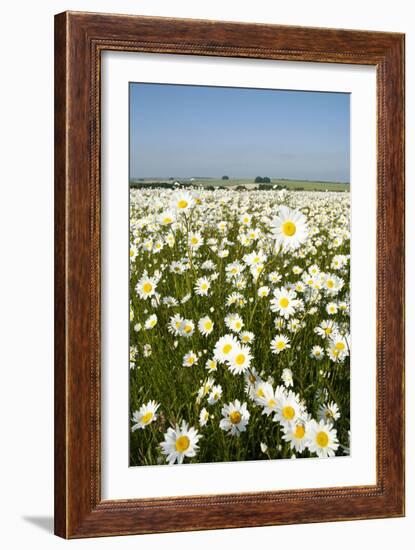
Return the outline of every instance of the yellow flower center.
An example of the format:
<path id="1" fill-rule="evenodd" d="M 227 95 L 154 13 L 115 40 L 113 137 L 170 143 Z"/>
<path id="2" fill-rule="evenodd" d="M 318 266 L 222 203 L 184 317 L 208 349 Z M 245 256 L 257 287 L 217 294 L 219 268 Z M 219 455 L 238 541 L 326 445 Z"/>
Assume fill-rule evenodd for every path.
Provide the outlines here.
<path id="1" fill-rule="evenodd" d="M 176 439 L 175 445 L 176 449 L 179 453 L 183 453 L 184 452 L 189 448 L 190 442 L 189 438 L 186 435 L 182 435 Z"/>
<path id="2" fill-rule="evenodd" d="M 251 384 L 255 383 L 256 379 L 256 377 L 252 374 L 249 375 L 249 380 Z"/>
<path id="3" fill-rule="evenodd" d="M 297 425 L 294 434 L 295 438 L 300 439 L 301 439 L 304 437 L 305 433 L 305 429 L 303 425 L 302 424 L 298 424 L 300 425 Z"/>
<path id="4" fill-rule="evenodd" d="M 184 200 L 186 199 L 181 199 L 180 201 L 179 199 L 177 206 L 181 209 L 185 209 L 188 205 L 188 201 Z"/>
<path id="5" fill-rule="evenodd" d="M 191 242 L 194 246 L 195 245 L 198 243 L 198 239 L 196 237 L 192 237 Z"/>
<path id="6" fill-rule="evenodd" d="M 285 345 L 285 343 L 281 340 L 276 343 L 276 348 L 280 350 L 284 349 Z"/>
<path id="7" fill-rule="evenodd" d="M 134 256 L 135 251 L 132 249 L 130 249 L 130 257 Z"/>
<path id="8" fill-rule="evenodd" d="M 289 304 L 289 299 L 285 297 L 284 297 L 280 299 L 279 302 L 280 307 L 285 308 L 287 308 Z"/>
<path id="9" fill-rule="evenodd" d="M 195 360 L 193 356 L 189 357 L 187 361 L 188 361 L 189 364 L 193 364 Z"/>
<path id="10" fill-rule="evenodd" d="M 321 447 L 326 447 L 328 444 L 329 440 L 328 435 L 323 431 L 319 431 L 316 436 L 316 440 L 317 444 Z"/>
<path id="11" fill-rule="evenodd" d="M 144 283 L 143 287 L 143 291 L 146 293 L 150 293 L 152 291 L 153 287 L 153 285 L 149 282 L 145 283 Z"/>
<path id="12" fill-rule="evenodd" d="M 327 334 L 331 334 L 332 331 L 330 327 L 328 327 L 325 329 L 325 333 Z"/>
<path id="13" fill-rule="evenodd" d="M 291 420 L 293 419 L 295 415 L 295 411 L 293 407 L 291 406 L 285 406 L 282 410 L 283 417 L 287 420 Z"/>
<path id="14" fill-rule="evenodd" d="M 240 329 L 241 327 L 241 323 L 240 321 L 236 321 L 235 323 L 235 327 L 236 329 Z"/>
<path id="15" fill-rule="evenodd" d="M 246 358 L 244 354 L 237 354 L 235 358 L 235 362 L 239 365 L 243 365 L 245 362 Z"/>
<path id="16" fill-rule="evenodd" d="M 202 290 L 206 290 L 208 288 L 206 283 L 202 283 L 201 288 Z"/>
<path id="17" fill-rule="evenodd" d="M 274 399 L 270 399 L 268 402 L 268 407 L 271 409 L 275 407 L 277 403 L 276 402 Z"/>
<path id="18" fill-rule="evenodd" d="M 257 391 L 257 396 L 262 398 L 263 397 L 265 396 L 264 392 L 262 388 L 259 388 Z"/>
<path id="19" fill-rule="evenodd" d="M 230 420 L 232 424 L 238 424 L 241 420 L 241 416 L 240 412 L 236 411 L 234 411 L 230 413 Z"/>
<path id="20" fill-rule="evenodd" d="M 165 217 L 163 220 L 164 223 L 167 224 L 171 223 L 172 221 L 173 220 L 169 217 Z"/>
<path id="21" fill-rule="evenodd" d="M 154 415 L 155 414 L 151 411 L 150 411 L 143 415 L 141 420 L 142 422 L 142 424 L 148 424 L 152 419 Z"/>
<path id="22" fill-rule="evenodd" d="M 184 332 L 187 333 L 191 332 L 192 328 L 190 325 L 186 325 L 184 328 Z"/>
<path id="23" fill-rule="evenodd" d="M 212 321 L 206 321 L 205 324 L 204 328 L 207 330 L 210 330 L 212 327 Z"/>
<path id="24" fill-rule="evenodd" d="M 345 349 L 345 345 L 344 343 L 340 341 L 341 342 L 337 342 L 335 346 L 337 350 L 341 350 L 340 351 Z"/>
<path id="25" fill-rule="evenodd" d="M 281 228 L 284 235 L 289 237 L 293 236 L 296 232 L 296 226 L 294 222 L 290 221 L 286 221 L 282 224 Z"/>
<path id="26" fill-rule="evenodd" d="M 228 343 L 227 345 L 226 343 L 222 350 L 224 354 L 229 354 L 232 349 L 232 345 Z"/>
<path id="27" fill-rule="evenodd" d="M 326 282 L 328 288 L 333 288 L 334 286 L 334 281 L 332 280 L 328 280 L 327 283 Z"/>

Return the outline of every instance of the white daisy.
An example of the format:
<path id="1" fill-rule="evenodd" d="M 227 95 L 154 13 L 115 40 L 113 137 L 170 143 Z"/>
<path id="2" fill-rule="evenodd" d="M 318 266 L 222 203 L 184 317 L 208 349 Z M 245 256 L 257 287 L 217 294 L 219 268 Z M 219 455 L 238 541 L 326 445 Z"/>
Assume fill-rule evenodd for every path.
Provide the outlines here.
<path id="1" fill-rule="evenodd" d="M 342 359 L 349 355 L 349 350 L 348 337 L 344 336 L 337 332 L 333 332 L 329 337 L 330 347 L 337 357 Z"/>
<path id="2" fill-rule="evenodd" d="M 244 332 L 240 332 L 238 336 L 239 336 L 240 341 L 244 344 L 252 344 L 253 340 L 254 342 L 255 337 L 254 333 L 249 331 L 242 331 Z"/>
<path id="3" fill-rule="evenodd" d="M 318 424 L 314 419 L 308 423 L 307 428 L 309 435 L 309 449 L 311 453 L 316 453 L 319 458 L 333 457 L 339 446 L 337 435 L 337 430 L 333 428 L 331 423 L 326 423 L 322 419 Z"/>
<path id="4" fill-rule="evenodd" d="M 239 314 L 233 313 L 227 315 L 224 320 L 226 325 L 228 329 L 232 330 L 234 332 L 239 333 L 243 327 L 244 325 L 243 319 L 241 318 Z"/>
<path id="5" fill-rule="evenodd" d="M 265 382 L 257 387 L 255 396 L 255 400 L 257 404 L 263 407 L 262 413 L 268 416 L 273 413 L 277 413 L 277 408 L 281 406 L 282 399 L 284 395 L 283 390 L 281 386 L 277 386 L 275 390 L 269 382 Z"/>
<path id="6" fill-rule="evenodd" d="M 206 408 L 202 408 L 199 415 L 199 422 L 200 426 L 205 426 L 207 423 L 210 417 L 210 415 Z"/>
<path id="7" fill-rule="evenodd" d="M 333 401 L 320 406 L 318 412 L 318 416 L 319 420 L 323 420 L 327 422 L 333 422 L 339 419 L 341 415 L 340 414 L 339 408 L 336 403 Z"/>
<path id="8" fill-rule="evenodd" d="M 133 245 L 133 246 L 130 247 L 130 260 L 132 263 L 136 259 L 138 252 L 137 247 Z"/>
<path id="9" fill-rule="evenodd" d="M 267 286 L 263 286 L 259 288 L 257 292 L 259 297 L 263 298 L 268 296 L 270 291 L 269 287 Z"/>
<path id="10" fill-rule="evenodd" d="M 294 210 L 286 206 L 281 206 L 279 210 L 279 215 L 271 222 L 272 234 L 278 245 L 283 247 L 284 250 L 292 250 L 297 249 L 300 245 L 306 241 L 308 234 L 307 222 L 305 216 L 298 210 Z"/>
<path id="11" fill-rule="evenodd" d="M 284 426 L 291 423 L 295 423 L 300 420 L 300 416 L 302 411 L 298 398 L 291 390 L 288 394 L 282 396 L 281 400 L 274 419 L 281 423 Z"/>
<path id="12" fill-rule="evenodd" d="M 194 200 L 192 196 L 189 192 L 185 191 L 179 191 L 174 194 L 172 202 L 172 207 L 176 212 L 181 213 L 186 213 L 192 208 L 194 204 Z"/>
<path id="13" fill-rule="evenodd" d="M 322 360 L 325 354 L 323 348 L 320 346 L 317 345 L 313 346 L 310 353 L 310 357 L 311 357 L 318 360 Z"/>
<path id="14" fill-rule="evenodd" d="M 236 278 L 241 274 L 244 269 L 244 267 L 240 262 L 236 261 L 231 263 L 226 266 L 225 270 L 229 279 Z"/>
<path id="15" fill-rule="evenodd" d="M 214 350 L 214 357 L 218 362 L 223 363 L 230 358 L 235 350 L 239 348 L 239 343 L 235 337 L 235 336 L 229 334 L 220 338 L 215 345 Z"/>
<path id="16" fill-rule="evenodd" d="M 179 335 L 187 338 L 191 337 L 194 333 L 195 327 L 193 320 L 183 319 L 179 326 L 178 333 Z"/>
<path id="17" fill-rule="evenodd" d="M 252 216 L 247 213 L 243 213 L 239 218 L 240 223 L 243 225 L 248 226 L 250 225 L 252 220 Z"/>
<path id="18" fill-rule="evenodd" d="M 168 331 L 177 337 L 180 333 L 181 327 L 184 320 L 178 313 L 170 318 L 168 325 Z"/>
<path id="19" fill-rule="evenodd" d="M 155 327 L 157 323 L 158 319 L 156 314 L 153 314 L 149 316 L 145 322 L 144 326 L 146 330 L 149 330 Z"/>
<path id="20" fill-rule="evenodd" d="M 252 357 L 249 347 L 245 345 L 238 345 L 233 351 L 227 361 L 229 370 L 232 374 L 236 375 L 245 372 L 249 369 L 251 363 Z"/>
<path id="21" fill-rule="evenodd" d="M 283 287 L 274 290 L 274 298 L 270 302 L 270 307 L 271 311 L 278 313 L 281 317 L 288 318 L 295 313 L 295 308 L 297 307 L 296 292 L 292 290 L 286 289 Z"/>
<path id="22" fill-rule="evenodd" d="M 211 320 L 209 316 L 205 316 L 200 319 L 198 323 L 198 328 L 200 332 L 203 336 L 208 336 L 213 331 L 214 325 L 213 321 Z"/>
<path id="23" fill-rule="evenodd" d="M 149 277 L 145 273 L 139 280 L 135 288 L 139 297 L 146 300 L 150 297 L 154 296 L 156 292 L 157 282 L 156 277 Z"/>
<path id="24" fill-rule="evenodd" d="M 175 220 L 176 216 L 174 212 L 170 210 L 166 210 L 160 214 L 159 219 L 160 223 L 165 226 L 170 225 L 175 222 Z"/>
<path id="25" fill-rule="evenodd" d="M 160 405 L 154 401 L 150 401 L 146 404 L 143 404 L 138 411 L 135 411 L 132 416 L 132 422 L 134 423 L 130 431 L 135 431 L 138 429 L 144 429 L 148 425 L 156 420 L 157 420 L 157 411 Z"/>
<path id="26" fill-rule="evenodd" d="M 244 375 L 245 381 L 245 391 L 252 400 L 255 400 L 255 389 L 258 384 L 262 382 L 262 380 L 255 368 L 251 367 Z"/>
<path id="27" fill-rule="evenodd" d="M 205 369 L 209 371 L 216 371 L 217 369 L 217 361 L 213 359 L 208 359 L 208 360 L 205 365 Z"/>
<path id="28" fill-rule="evenodd" d="M 194 287 L 195 291 L 196 294 L 200 296 L 207 296 L 211 285 L 208 278 L 206 277 L 201 277 L 197 279 L 197 280 Z"/>
<path id="29" fill-rule="evenodd" d="M 315 328 L 315 332 L 320 336 L 324 338 L 328 338 L 333 333 L 337 331 L 337 325 L 334 321 L 330 320 L 323 320 L 319 326 Z"/>
<path id="30" fill-rule="evenodd" d="M 199 402 L 203 398 L 207 395 L 208 395 L 215 383 L 214 379 L 210 376 L 208 379 L 204 381 L 202 385 L 199 389 L 197 394 L 197 398 Z"/>
<path id="31" fill-rule="evenodd" d="M 223 417 L 220 422 L 219 426 L 223 430 L 230 433 L 230 435 L 239 437 L 241 432 L 246 431 L 246 427 L 249 421 L 250 415 L 246 403 L 242 403 L 237 399 L 233 402 L 231 402 L 223 407 L 221 411 Z"/>
<path id="32" fill-rule="evenodd" d="M 329 315 L 333 315 L 337 314 L 338 310 L 338 307 L 336 303 L 332 302 L 329 302 L 326 307 L 326 311 Z"/>
<path id="33" fill-rule="evenodd" d="M 307 423 L 301 422 L 285 424 L 283 428 L 284 434 L 283 439 L 289 443 L 291 449 L 301 453 L 307 448 L 308 444 L 308 436 Z"/>
<path id="34" fill-rule="evenodd" d="M 270 345 L 271 350 L 273 354 L 279 354 L 283 351 L 291 347 L 290 345 L 290 341 L 288 337 L 282 334 L 277 334 L 271 342 Z"/>
<path id="35" fill-rule="evenodd" d="M 266 262 L 267 256 L 260 250 L 258 251 L 253 251 L 252 253 L 244 255 L 243 260 L 247 265 L 251 267 L 259 264 L 262 265 Z"/>
<path id="36" fill-rule="evenodd" d="M 185 367 L 191 367 L 195 365 L 198 361 L 198 356 L 192 351 L 191 351 L 184 355 L 182 365 Z"/>
<path id="37" fill-rule="evenodd" d="M 190 232 L 188 238 L 188 243 L 190 247 L 194 250 L 198 250 L 202 245 L 203 244 L 203 240 L 202 236 L 200 232 Z"/>
<path id="38" fill-rule="evenodd" d="M 281 378 L 285 386 L 288 387 L 293 386 L 293 374 L 290 368 L 284 368 L 282 373 Z"/>
<path id="39" fill-rule="evenodd" d="M 216 385 L 214 386 L 213 386 L 207 400 L 208 404 L 212 405 L 219 401 L 222 395 L 222 388 L 220 385 Z"/>
<path id="40" fill-rule="evenodd" d="M 173 428 L 168 428 L 167 432 L 164 435 L 164 441 L 160 445 L 163 454 L 166 455 L 166 459 L 169 464 L 173 464 L 176 462 L 181 465 L 185 457 L 190 458 L 195 457 L 198 450 L 198 440 L 202 437 L 195 428 L 189 426 L 187 422 L 183 421 L 182 422 L 181 426 L 177 425 Z"/>

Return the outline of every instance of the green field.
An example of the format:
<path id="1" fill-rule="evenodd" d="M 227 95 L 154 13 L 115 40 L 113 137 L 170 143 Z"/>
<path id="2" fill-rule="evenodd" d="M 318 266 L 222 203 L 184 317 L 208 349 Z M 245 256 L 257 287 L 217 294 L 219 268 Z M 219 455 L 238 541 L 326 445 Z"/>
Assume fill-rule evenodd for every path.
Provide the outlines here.
<path id="1" fill-rule="evenodd" d="M 318 181 L 279 179 L 272 178 L 270 183 L 266 184 L 262 184 L 262 186 L 266 185 L 271 187 L 275 185 L 280 185 L 285 187 L 290 190 L 321 191 L 350 191 L 350 185 L 346 183 Z M 211 186 L 218 187 L 222 186 L 227 188 L 231 188 L 245 185 L 248 189 L 255 188 L 259 185 L 254 182 L 254 178 L 238 178 L 226 180 L 211 178 L 203 178 L 199 179 L 195 178 L 193 179 L 180 179 L 174 180 L 187 185 L 191 184 L 196 187 L 207 187 Z M 132 187 L 137 183 L 141 184 L 143 187 L 147 184 L 166 183 L 171 184 L 175 182 L 167 179 L 144 178 L 139 180 L 131 180 Z"/>

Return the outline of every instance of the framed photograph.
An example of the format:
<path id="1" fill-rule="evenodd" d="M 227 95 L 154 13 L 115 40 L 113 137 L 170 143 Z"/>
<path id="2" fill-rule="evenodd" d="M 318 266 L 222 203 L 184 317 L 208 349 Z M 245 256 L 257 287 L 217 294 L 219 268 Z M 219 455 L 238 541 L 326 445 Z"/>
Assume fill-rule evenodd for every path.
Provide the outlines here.
<path id="1" fill-rule="evenodd" d="M 55 17 L 55 533 L 71 538 L 404 516 L 404 38 L 403 34 L 70 12 Z"/>

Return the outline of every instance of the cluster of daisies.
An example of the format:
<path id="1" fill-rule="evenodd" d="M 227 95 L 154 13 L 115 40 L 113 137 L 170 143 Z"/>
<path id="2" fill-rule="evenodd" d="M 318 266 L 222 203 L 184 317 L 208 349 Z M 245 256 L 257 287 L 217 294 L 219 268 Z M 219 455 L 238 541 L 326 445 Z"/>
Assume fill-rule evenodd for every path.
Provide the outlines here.
<path id="1" fill-rule="evenodd" d="M 307 449 L 312 453 L 321 458 L 325 458 L 335 456 L 335 452 L 339 447 L 336 430 L 332 424 L 340 415 L 337 405 L 332 402 L 323 407 L 319 411 L 319 421 L 313 419 L 298 395 L 282 386 L 278 386 L 274 389 L 270 383 L 261 381 L 258 376 L 257 382 L 253 383 L 254 375 L 250 374 L 247 383 L 249 396 L 253 404 L 261 408 L 263 415 L 270 416 L 272 421 L 278 423 L 283 431 L 283 440 L 287 442 L 291 450 L 300 454 Z M 185 457 L 195 457 L 198 450 L 198 443 L 202 435 L 195 427 L 190 427 L 184 419 L 181 424 L 174 427 L 169 427 L 160 446 L 169 464 L 182 463 Z M 250 415 L 247 403 L 236 399 L 222 406 L 219 428 L 231 436 L 239 437 L 241 433 L 245 432 L 249 423 Z M 133 414 L 132 420 L 133 424 L 132 431 L 144 428 L 157 420 L 157 411 L 160 405 L 154 401 L 150 401 Z M 208 392 L 207 404 L 213 404 L 220 400 L 222 393 L 221 386 L 215 386 L 214 381 L 208 380 L 203 384 L 202 392 Z M 201 428 L 205 427 L 211 415 L 204 406 L 199 413 L 199 424 Z M 263 453 L 269 449 L 262 443 L 261 448 Z"/>
<path id="2" fill-rule="evenodd" d="M 348 453 L 348 429 L 340 441 L 338 423 L 349 415 L 344 403 L 349 391 L 350 336 L 349 331 L 349 193 L 317 193 L 277 191 L 187 190 L 141 190 L 131 190 L 130 251 L 130 325 L 131 343 L 130 350 L 133 451 L 138 446 L 141 458 L 147 455 L 146 445 L 153 445 L 158 460 L 180 464 L 186 459 L 221 461 L 220 444 L 255 437 L 257 458 L 314 456 L 324 458 Z M 213 438 L 217 438 L 218 457 L 206 456 L 203 451 L 204 442 Z M 150 439 L 142 436 L 149 430 L 154 430 Z M 305 386 L 304 380 L 313 380 L 317 384 Z"/>

